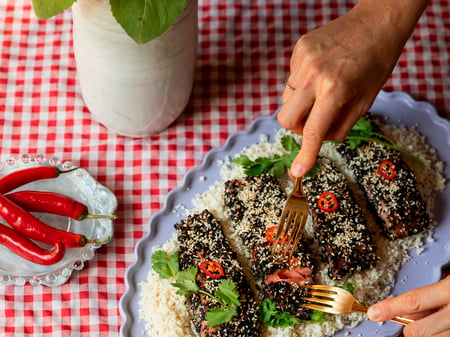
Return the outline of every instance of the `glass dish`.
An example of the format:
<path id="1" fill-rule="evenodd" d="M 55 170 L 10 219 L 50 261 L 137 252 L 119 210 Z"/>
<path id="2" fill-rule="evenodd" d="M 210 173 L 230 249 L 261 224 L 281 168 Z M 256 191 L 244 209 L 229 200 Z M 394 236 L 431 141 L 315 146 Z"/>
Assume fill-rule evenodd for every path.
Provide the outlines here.
<path id="1" fill-rule="evenodd" d="M 121 337 L 138 337 L 149 336 L 145 331 L 145 323 L 139 317 L 140 284 L 146 280 L 151 267 L 151 256 L 154 246 L 162 245 L 171 238 L 175 230 L 173 225 L 183 218 L 183 209 L 192 207 L 191 201 L 194 196 L 207 190 L 211 184 L 220 179 L 220 166 L 226 157 L 232 158 L 244 148 L 260 141 L 261 135 L 267 135 L 272 142 L 277 131 L 281 128 L 275 114 L 258 118 L 245 130 L 237 132 L 231 135 L 224 146 L 211 150 L 206 156 L 201 166 L 191 169 L 185 176 L 182 185 L 172 191 L 166 196 L 164 208 L 150 219 L 149 232 L 138 243 L 135 250 L 135 261 L 128 269 L 125 276 L 126 290 L 120 301 L 119 309 L 124 320 L 120 332 Z M 417 127 L 418 131 L 425 135 L 428 143 L 436 149 L 440 158 L 445 164 L 444 174 L 448 181 L 450 177 L 450 122 L 438 116 L 435 110 L 430 104 L 413 100 L 408 94 L 401 92 L 380 92 L 370 111 L 375 115 L 384 117 L 389 124 L 404 125 L 411 127 Z M 425 243 L 423 252 L 419 255 L 414 251 L 410 252 L 412 258 L 397 272 L 393 295 L 399 294 L 405 291 L 437 281 L 441 278 L 442 267 L 450 261 L 450 189 L 447 185 L 445 190 L 436 194 L 435 211 L 435 219 L 438 223 L 434 235 L 435 241 Z M 361 337 L 389 337 L 398 336 L 402 326 L 391 322 L 380 324 L 366 320 L 353 328 L 339 331 L 334 337 L 356 336 Z"/>
<path id="2" fill-rule="evenodd" d="M 85 235 L 89 239 L 96 239 L 102 243 L 89 243 L 80 248 L 66 249 L 63 259 L 54 265 L 46 266 L 33 263 L 22 258 L 0 245 L 0 284 L 22 286 L 28 282 L 32 285 L 60 286 L 68 280 L 74 270 L 81 270 L 84 266 L 84 262 L 90 260 L 94 257 L 96 249 L 110 241 L 113 234 L 113 221 L 109 219 L 93 219 L 78 221 L 66 217 L 44 213 L 33 213 L 37 218 L 53 227 Z M 73 171 L 61 174 L 57 178 L 38 180 L 20 187 L 16 191 L 23 190 L 50 191 L 66 195 L 85 204 L 88 208 L 90 214 L 102 214 L 109 215 L 114 214 L 117 207 L 117 199 L 111 191 L 97 182 L 85 169 L 79 168 Z M 30 155 L 23 155 L 18 158 L 9 158 L 0 164 L 0 178 L 12 172 L 27 168 L 39 166 L 54 165 L 62 171 L 69 170 L 75 167 L 70 161 L 62 162 L 57 158 L 46 159 L 44 155 L 39 154 L 34 157 Z"/>

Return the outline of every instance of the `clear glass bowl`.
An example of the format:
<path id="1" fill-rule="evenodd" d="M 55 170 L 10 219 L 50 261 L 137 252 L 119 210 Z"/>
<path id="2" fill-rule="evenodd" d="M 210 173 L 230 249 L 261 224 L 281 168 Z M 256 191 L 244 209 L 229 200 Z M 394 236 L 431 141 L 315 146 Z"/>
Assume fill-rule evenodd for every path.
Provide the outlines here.
<path id="1" fill-rule="evenodd" d="M 0 245 L 0 285 L 14 285 L 21 286 L 27 283 L 34 285 L 60 286 L 68 280 L 74 270 L 81 270 L 84 266 L 84 262 L 93 259 L 96 249 L 110 241 L 113 235 L 113 220 L 107 219 L 93 219 L 77 221 L 67 217 L 44 213 L 33 213 L 37 218 L 53 227 L 85 235 L 89 239 L 96 239 L 102 243 L 89 243 L 82 247 L 67 249 L 62 260 L 53 265 L 47 266 L 36 264 L 22 258 Z M 117 199 L 111 191 L 97 182 L 85 169 L 79 168 L 71 172 L 60 174 L 57 178 L 51 179 L 36 180 L 17 189 L 22 190 L 50 191 L 66 195 L 85 204 L 91 214 L 102 214 L 109 215 L 114 214 L 117 207 Z M 75 167 L 70 161 L 62 162 L 58 157 L 47 159 L 42 153 L 35 156 L 23 155 L 18 158 L 9 158 L 0 164 L 0 178 L 12 172 L 32 167 L 51 165 L 56 166 L 62 171 L 69 170 Z"/>

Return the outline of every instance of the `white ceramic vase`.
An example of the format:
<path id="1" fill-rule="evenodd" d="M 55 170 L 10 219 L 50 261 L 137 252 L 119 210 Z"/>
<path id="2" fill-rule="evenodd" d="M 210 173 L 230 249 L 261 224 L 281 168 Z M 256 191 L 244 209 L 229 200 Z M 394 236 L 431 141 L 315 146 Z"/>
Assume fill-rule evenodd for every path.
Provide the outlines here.
<path id="1" fill-rule="evenodd" d="M 197 48 L 198 19 L 197 14 L 197 0 L 187 0 L 185 11 L 165 33 L 145 44 L 139 45 L 130 38 L 112 16 L 109 0 L 78 0 L 72 7 L 73 23 L 73 43 L 79 83 L 84 101 L 94 118 L 109 129 L 119 134 L 132 137 L 144 137 L 153 135 L 165 129 L 182 113 L 188 102 L 192 89 Z"/>

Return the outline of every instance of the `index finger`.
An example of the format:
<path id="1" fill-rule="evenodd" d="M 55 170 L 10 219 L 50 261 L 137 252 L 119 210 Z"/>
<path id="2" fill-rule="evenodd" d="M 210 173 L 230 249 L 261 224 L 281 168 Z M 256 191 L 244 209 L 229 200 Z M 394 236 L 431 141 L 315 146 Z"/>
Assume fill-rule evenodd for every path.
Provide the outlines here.
<path id="1" fill-rule="evenodd" d="M 303 129 L 301 149 L 294 160 L 291 168 L 291 172 L 295 177 L 300 177 L 307 173 L 314 165 L 320 152 L 321 147 L 326 135 L 334 121 L 338 112 L 336 105 L 330 102 L 321 102 L 316 100 L 311 112 L 307 118 Z"/>

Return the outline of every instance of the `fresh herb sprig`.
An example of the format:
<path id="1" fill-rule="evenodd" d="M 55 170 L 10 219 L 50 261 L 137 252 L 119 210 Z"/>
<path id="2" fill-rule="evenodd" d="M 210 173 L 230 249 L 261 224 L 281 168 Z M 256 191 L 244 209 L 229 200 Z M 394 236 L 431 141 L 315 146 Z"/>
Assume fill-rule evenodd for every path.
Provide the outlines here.
<path id="1" fill-rule="evenodd" d="M 280 178 L 291 166 L 301 147 L 292 136 L 282 136 L 281 143 L 284 149 L 288 153 L 284 156 L 274 155 L 271 157 L 260 157 L 252 160 L 246 155 L 242 154 L 234 159 L 232 163 L 243 166 L 245 175 L 259 175 L 268 173 Z M 415 156 L 406 150 L 396 145 L 394 141 L 388 137 L 382 134 L 373 131 L 371 123 L 366 118 L 361 118 L 355 125 L 344 140 L 349 146 L 353 150 L 363 142 L 374 142 L 396 150 L 422 165 L 424 164 Z M 313 169 L 306 174 L 306 176 L 313 176 L 318 170 L 317 162 Z M 339 143 L 335 141 L 324 141 L 324 143 L 332 142 Z"/>
<path id="2" fill-rule="evenodd" d="M 234 164 L 243 166 L 245 174 L 250 175 L 258 175 L 268 173 L 278 177 L 282 176 L 286 171 L 286 169 L 291 167 L 292 163 L 301 147 L 292 136 L 285 136 L 281 138 L 281 143 L 284 149 L 288 154 L 285 156 L 275 155 L 271 157 L 260 157 L 254 160 L 250 160 L 248 156 L 242 154 L 233 160 Z"/>
<path id="3" fill-rule="evenodd" d="M 300 319 L 294 316 L 289 312 L 277 309 L 276 303 L 272 300 L 268 298 L 261 302 L 260 309 L 260 319 L 265 326 L 278 327 L 283 327 L 283 328 L 297 324 L 300 322 Z"/>
<path id="4" fill-rule="evenodd" d="M 210 328 L 230 321 L 233 317 L 237 316 L 237 309 L 240 305 L 239 297 L 239 293 L 236 289 L 236 284 L 232 281 L 224 278 L 219 284 L 214 294 L 203 290 L 197 286 L 196 279 L 198 268 L 194 266 L 189 267 L 181 272 L 179 269 L 179 252 L 169 255 L 164 251 L 155 251 L 152 255 L 152 261 L 153 269 L 161 278 L 166 279 L 174 278 L 175 282 L 171 284 L 177 288 L 177 294 L 182 295 L 186 295 L 194 293 L 201 293 L 217 302 L 221 306 L 210 308 L 206 314 L 207 323 Z"/>
<path id="5" fill-rule="evenodd" d="M 394 141 L 388 137 L 382 134 L 373 131 L 370 121 L 364 118 L 360 118 L 354 126 L 347 136 L 345 140 L 349 147 L 353 150 L 363 142 L 374 142 L 382 145 L 386 147 L 391 148 L 405 155 L 421 165 L 424 165 L 419 159 L 412 154 L 406 150 L 396 145 Z"/>
<path id="6" fill-rule="evenodd" d="M 273 300 L 269 299 L 265 299 L 260 306 L 260 319 L 265 326 L 278 327 L 285 328 L 297 324 L 301 322 L 318 323 L 327 321 L 325 314 L 321 311 L 313 310 L 310 319 L 311 320 L 303 321 L 298 318 L 294 316 L 289 312 L 282 310 L 278 309 L 276 304 Z"/>

